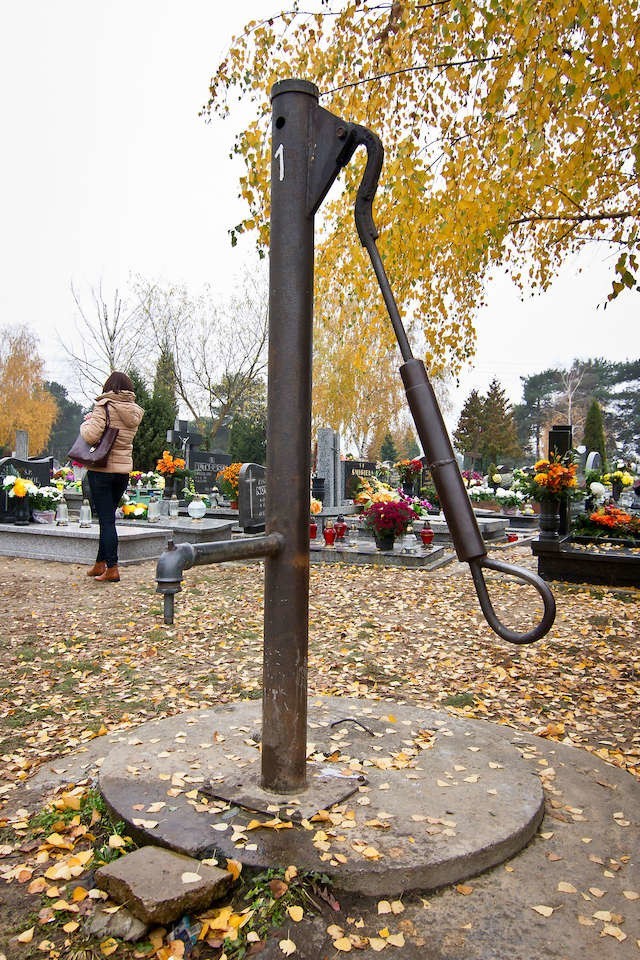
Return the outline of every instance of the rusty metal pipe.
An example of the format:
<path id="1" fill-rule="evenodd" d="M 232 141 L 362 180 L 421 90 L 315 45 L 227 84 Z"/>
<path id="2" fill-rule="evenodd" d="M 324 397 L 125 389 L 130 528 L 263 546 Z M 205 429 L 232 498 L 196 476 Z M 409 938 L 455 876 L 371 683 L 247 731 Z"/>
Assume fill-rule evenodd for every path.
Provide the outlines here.
<path id="1" fill-rule="evenodd" d="M 306 782 L 309 558 L 309 514 L 311 454 L 311 385 L 314 249 L 313 203 L 309 204 L 309 166 L 314 150 L 313 123 L 318 107 L 318 88 L 305 80 L 283 80 L 272 88 L 272 140 L 269 325 L 266 532 L 279 531 L 284 535 L 284 548 L 265 562 L 265 588 L 261 788 L 284 795 L 304 789 Z"/>

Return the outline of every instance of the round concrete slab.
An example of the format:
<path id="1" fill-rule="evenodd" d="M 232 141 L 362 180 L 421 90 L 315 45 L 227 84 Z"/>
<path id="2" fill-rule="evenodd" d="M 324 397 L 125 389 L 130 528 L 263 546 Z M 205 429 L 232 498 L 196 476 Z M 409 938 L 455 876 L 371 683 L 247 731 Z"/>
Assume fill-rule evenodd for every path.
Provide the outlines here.
<path id="1" fill-rule="evenodd" d="M 244 702 L 143 724 L 105 757 L 99 784 L 108 805 L 144 840 L 198 857 L 233 858 L 253 867 L 295 864 L 300 869 L 325 872 L 337 887 L 372 896 L 397 894 L 410 889 L 426 890 L 461 881 L 514 856 L 534 836 L 544 810 L 542 786 L 511 741 L 519 739 L 514 730 L 416 707 L 320 696 L 309 702 L 309 789 L 295 797 L 272 796 L 260 790 L 260 703 Z M 231 803 L 201 795 L 210 786 L 213 793 L 233 798 Z M 254 812 L 243 807 L 249 797 Z"/>

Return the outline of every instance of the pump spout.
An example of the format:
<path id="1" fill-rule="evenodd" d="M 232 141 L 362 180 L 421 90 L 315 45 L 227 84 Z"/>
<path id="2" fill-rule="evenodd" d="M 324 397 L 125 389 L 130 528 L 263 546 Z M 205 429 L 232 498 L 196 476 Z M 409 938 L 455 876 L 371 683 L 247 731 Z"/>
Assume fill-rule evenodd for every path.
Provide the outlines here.
<path id="1" fill-rule="evenodd" d="M 169 539 L 167 547 L 158 559 L 156 570 L 157 593 L 164 593 L 164 624 L 174 624 L 174 598 L 176 593 L 181 592 L 182 575 L 184 570 L 196 565 L 269 556 L 273 556 L 281 550 L 284 543 L 284 537 L 279 533 L 273 533 L 263 536 L 192 544 L 188 543 L 176 544 Z"/>

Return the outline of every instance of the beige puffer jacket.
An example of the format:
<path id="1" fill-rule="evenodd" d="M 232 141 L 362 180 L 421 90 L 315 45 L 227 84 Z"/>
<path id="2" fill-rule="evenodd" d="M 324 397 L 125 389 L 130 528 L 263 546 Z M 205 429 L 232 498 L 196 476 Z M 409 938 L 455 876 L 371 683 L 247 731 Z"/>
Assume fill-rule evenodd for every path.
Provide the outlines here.
<path id="1" fill-rule="evenodd" d="M 80 434 L 90 444 L 97 444 L 104 431 L 106 423 L 105 403 L 109 404 L 110 425 L 119 429 L 119 433 L 110 452 L 106 465 L 100 468 L 91 468 L 101 472 L 130 473 L 133 469 L 132 447 L 134 438 L 144 413 L 143 409 L 135 403 L 135 396 L 133 392 L 124 390 L 117 393 L 109 391 L 97 397 L 93 410 L 87 419 L 80 425 Z"/>

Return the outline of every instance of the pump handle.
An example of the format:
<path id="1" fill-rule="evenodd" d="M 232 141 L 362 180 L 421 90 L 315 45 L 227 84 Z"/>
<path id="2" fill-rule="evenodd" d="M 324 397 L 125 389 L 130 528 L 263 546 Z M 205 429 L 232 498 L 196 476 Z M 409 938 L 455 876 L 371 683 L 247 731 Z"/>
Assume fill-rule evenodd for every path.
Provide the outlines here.
<path id="1" fill-rule="evenodd" d="M 553 624 L 556 611 L 555 600 L 548 586 L 539 576 L 525 569 L 488 558 L 473 509 L 463 484 L 445 424 L 423 363 L 414 358 L 386 272 L 376 244 L 378 233 L 373 217 L 373 205 L 384 158 L 384 150 L 380 140 L 371 130 L 353 123 L 349 131 L 354 152 L 358 145 L 365 145 L 367 152 L 366 168 L 356 197 L 355 218 L 359 239 L 369 254 L 404 362 L 401 372 L 409 405 L 416 429 L 429 463 L 459 559 L 468 562 L 481 608 L 488 624 L 498 635 L 509 642 L 523 644 L 539 639 L 547 633 Z M 522 634 L 512 630 L 500 622 L 491 603 L 482 568 L 509 574 L 534 586 L 543 601 L 543 615 L 538 625 Z"/>

